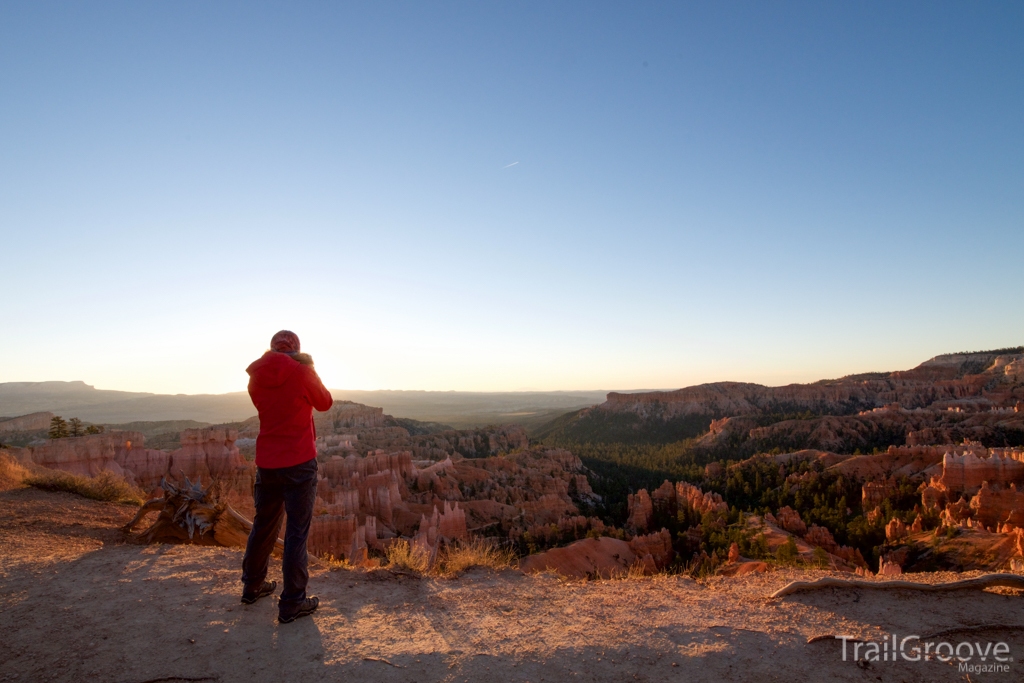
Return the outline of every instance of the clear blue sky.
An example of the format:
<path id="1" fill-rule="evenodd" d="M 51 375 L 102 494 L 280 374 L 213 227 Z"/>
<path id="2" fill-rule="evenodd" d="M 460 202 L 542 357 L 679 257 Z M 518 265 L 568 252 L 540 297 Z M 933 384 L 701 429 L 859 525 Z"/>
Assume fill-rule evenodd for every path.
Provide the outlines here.
<path id="1" fill-rule="evenodd" d="M 0 381 L 84 380 L 101 388 L 191 393 L 242 390 L 247 366 L 280 327 L 296 330 L 331 388 L 488 390 L 670 387 L 726 379 L 778 384 L 912 366 L 940 352 L 1024 344 L 1024 4 L 1018 2 L 698 3 L 492 2 L 440 3 L 8 3 L 0 4 Z"/>

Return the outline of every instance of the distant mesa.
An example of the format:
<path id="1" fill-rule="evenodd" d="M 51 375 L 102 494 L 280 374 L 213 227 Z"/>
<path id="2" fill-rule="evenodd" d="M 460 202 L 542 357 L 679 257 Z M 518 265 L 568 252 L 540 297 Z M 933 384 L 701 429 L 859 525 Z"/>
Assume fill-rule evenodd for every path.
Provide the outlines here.
<path id="1" fill-rule="evenodd" d="M 103 390 L 97 389 L 81 381 L 69 382 L 22 382 L 0 383 L 0 415 L 14 416 L 35 412 L 50 412 L 60 415 L 74 415 L 88 422 L 113 424 L 143 421 L 167 421 L 192 420 L 213 424 L 243 421 L 256 413 L 246 391 L 221 394 L 173 395 Z M 331 390 L 335 399 L 380 406 L 389 414 L 411 419 L 465 428 L 502 423 L 542 424 L 565 412 L 596 404 L 604 399 L 605 392 L 452 392 Z"/>
<path id="2" fill-rule="evenodd" d="M 706 451 L 739 449 L 749 455 L 760 450 L 814 448 L 844 452 L 912 441 L 949 443 L 970 439 L 1004 446 L 1024 438 L 1024 347 L 1003 350 L 938 356 L 911 370 L 855 376 L 772 388 L 751 383 L 723 382 L 694 386 L 672 391 L 633 393 L 610 392 L 605 402 L 562 417 L 536 430 L 537 437 L 576 442 L 606 441 L 663 443 L 699 436 Z"/>

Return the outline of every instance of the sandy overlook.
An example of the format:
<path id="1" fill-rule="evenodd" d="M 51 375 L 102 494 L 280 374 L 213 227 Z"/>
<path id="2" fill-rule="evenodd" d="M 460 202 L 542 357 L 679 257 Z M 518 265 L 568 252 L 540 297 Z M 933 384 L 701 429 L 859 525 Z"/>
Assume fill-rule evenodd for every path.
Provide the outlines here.
<path id="1" fill-rule="evenodd" d="M 1004 628 L 1020 622 L 1022 596 L 1011 590 L 961 591 L 939 597 L 908 592 L 830 590 L 770 600 L 766 596 L 795 578 L 808 578 L 809 572 L 785 571 L 701 582 L 678 576 L 606 581 L 564 581 L 553 576 L 471 570 L 457 579 L 418 578 L 389 572 L 313 569 L 311 586 L 324 602 L 315 616 L 284 627 L 276 625 L 270 600 L 246 608 L 237 603 L 239 550 L 192 546 L 141 546 L 122 543 L 117 527 L 131 515 L 127 506 L 89 501 L 72 495 L 22 489 L 0 492 L 0 583 L 0 620 L 7 625 L 0 646 L 0 677 L 15 681 L 324 681 L 348 678 L 365 681 L 686 681 L 691 680 L 790 681 L 814 672 L 817 681 L 966 681 L 954 665 L 937 662 L 877 662 L 863 669 L 852 661 L 843 662 L 840 640 L 806 641 L 827 633 L 879 640 L 887 634 L 933 633 L 964 627 L 973 639 L 1005 640 L 1016 653 L 1024 646 L 1024 631 Z M 930 574 L 914 578 L 934 583 L 970 575 Z M 997 624 L 988 632 L 977 631 L 978 624 Z"/>

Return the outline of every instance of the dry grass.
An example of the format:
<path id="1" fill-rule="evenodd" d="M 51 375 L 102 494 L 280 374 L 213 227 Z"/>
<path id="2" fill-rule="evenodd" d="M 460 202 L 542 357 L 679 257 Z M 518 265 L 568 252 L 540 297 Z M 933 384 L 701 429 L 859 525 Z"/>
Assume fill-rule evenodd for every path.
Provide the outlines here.
<path id="1" fill-rule="evenodd" d="M 84 477 L 61 471 L 40 468 L 27 474 L 23 480 L 24 484 L 46 491 L 60 491 L 72 493 L 94 500 L 140 505 L 145 502 L 145 493 L 113 473 L 105 471 L 94 477 Z"/>
<path id="2" fill-rule="evenodd" d="M 635 580 L 644 579 L 648 577 L 644 563 L 638 559 L 629 568 L 624 577 L 627 580 Z"/>
<path id="3" fill-rule="evenodd" d="M 414 547 L 406 540 L 400 539 L 388 546 L 386 550 L 387 567 L 391 569 L 408 570 L 426 574 L 429 568 L 429 556 L 427 552 Z"/>
<path id="4" fill-rule="evenodd" d="M 447 546 L 440 552 L 435 570 L 439 575 L 450 576 L 455 576 L 472 567 L 484 567 L 497 570 L 505 569 L 511 567 L 515 558 L 511 550 L 496 547 L 483 539 L 473 539 L 472 541 Z"/>
<path id="5" fill-rule="evenodd" d="M 336 558 L 333 554 L 329 554 L 320 555 L 318 559 L 331 571 L 350 570 L 355 569 L 355 566 L 346 558 Z"/>
<path id="6" fill-rule="evenodd" d="M 29 470 L 7 453 L 0 453 L 0 489 L 5 489 L 16 488 L 22 486 L 25 480 L 30 474 Z"/>
<path id="7" fill-rule="evenodd" d="M 485 567 L 497 570 L 509 568 L 515 563 L 515 557 L 512 551 L 496 547 L 484 539 L 477 539 L 467 542 L 447 545 L 438 551 L 432 564 L 430 552 L 415 546 L 407 539 L 396 539 L 386 547 L 383 568 L 395 571 L 410 571 L 419 574 L 454 578 L 471 567 Z M 351 570 L 357 567 L 346 559 L 337 559 L 330 555 L 319 557 L 331 570 Z"/>

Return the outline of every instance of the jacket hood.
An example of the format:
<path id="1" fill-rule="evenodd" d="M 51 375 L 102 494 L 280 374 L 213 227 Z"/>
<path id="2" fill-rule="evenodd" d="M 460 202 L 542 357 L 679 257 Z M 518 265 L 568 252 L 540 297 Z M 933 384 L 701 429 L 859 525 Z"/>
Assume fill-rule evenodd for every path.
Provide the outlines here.
<path id="1" fill-rule="evenodd" d="M 253 382 L 262 387 L 273 388 L 283 385 L 302 365 L 285 353 L 267 351 L 262 357 L 250 364 L 246 370 Z"/>

